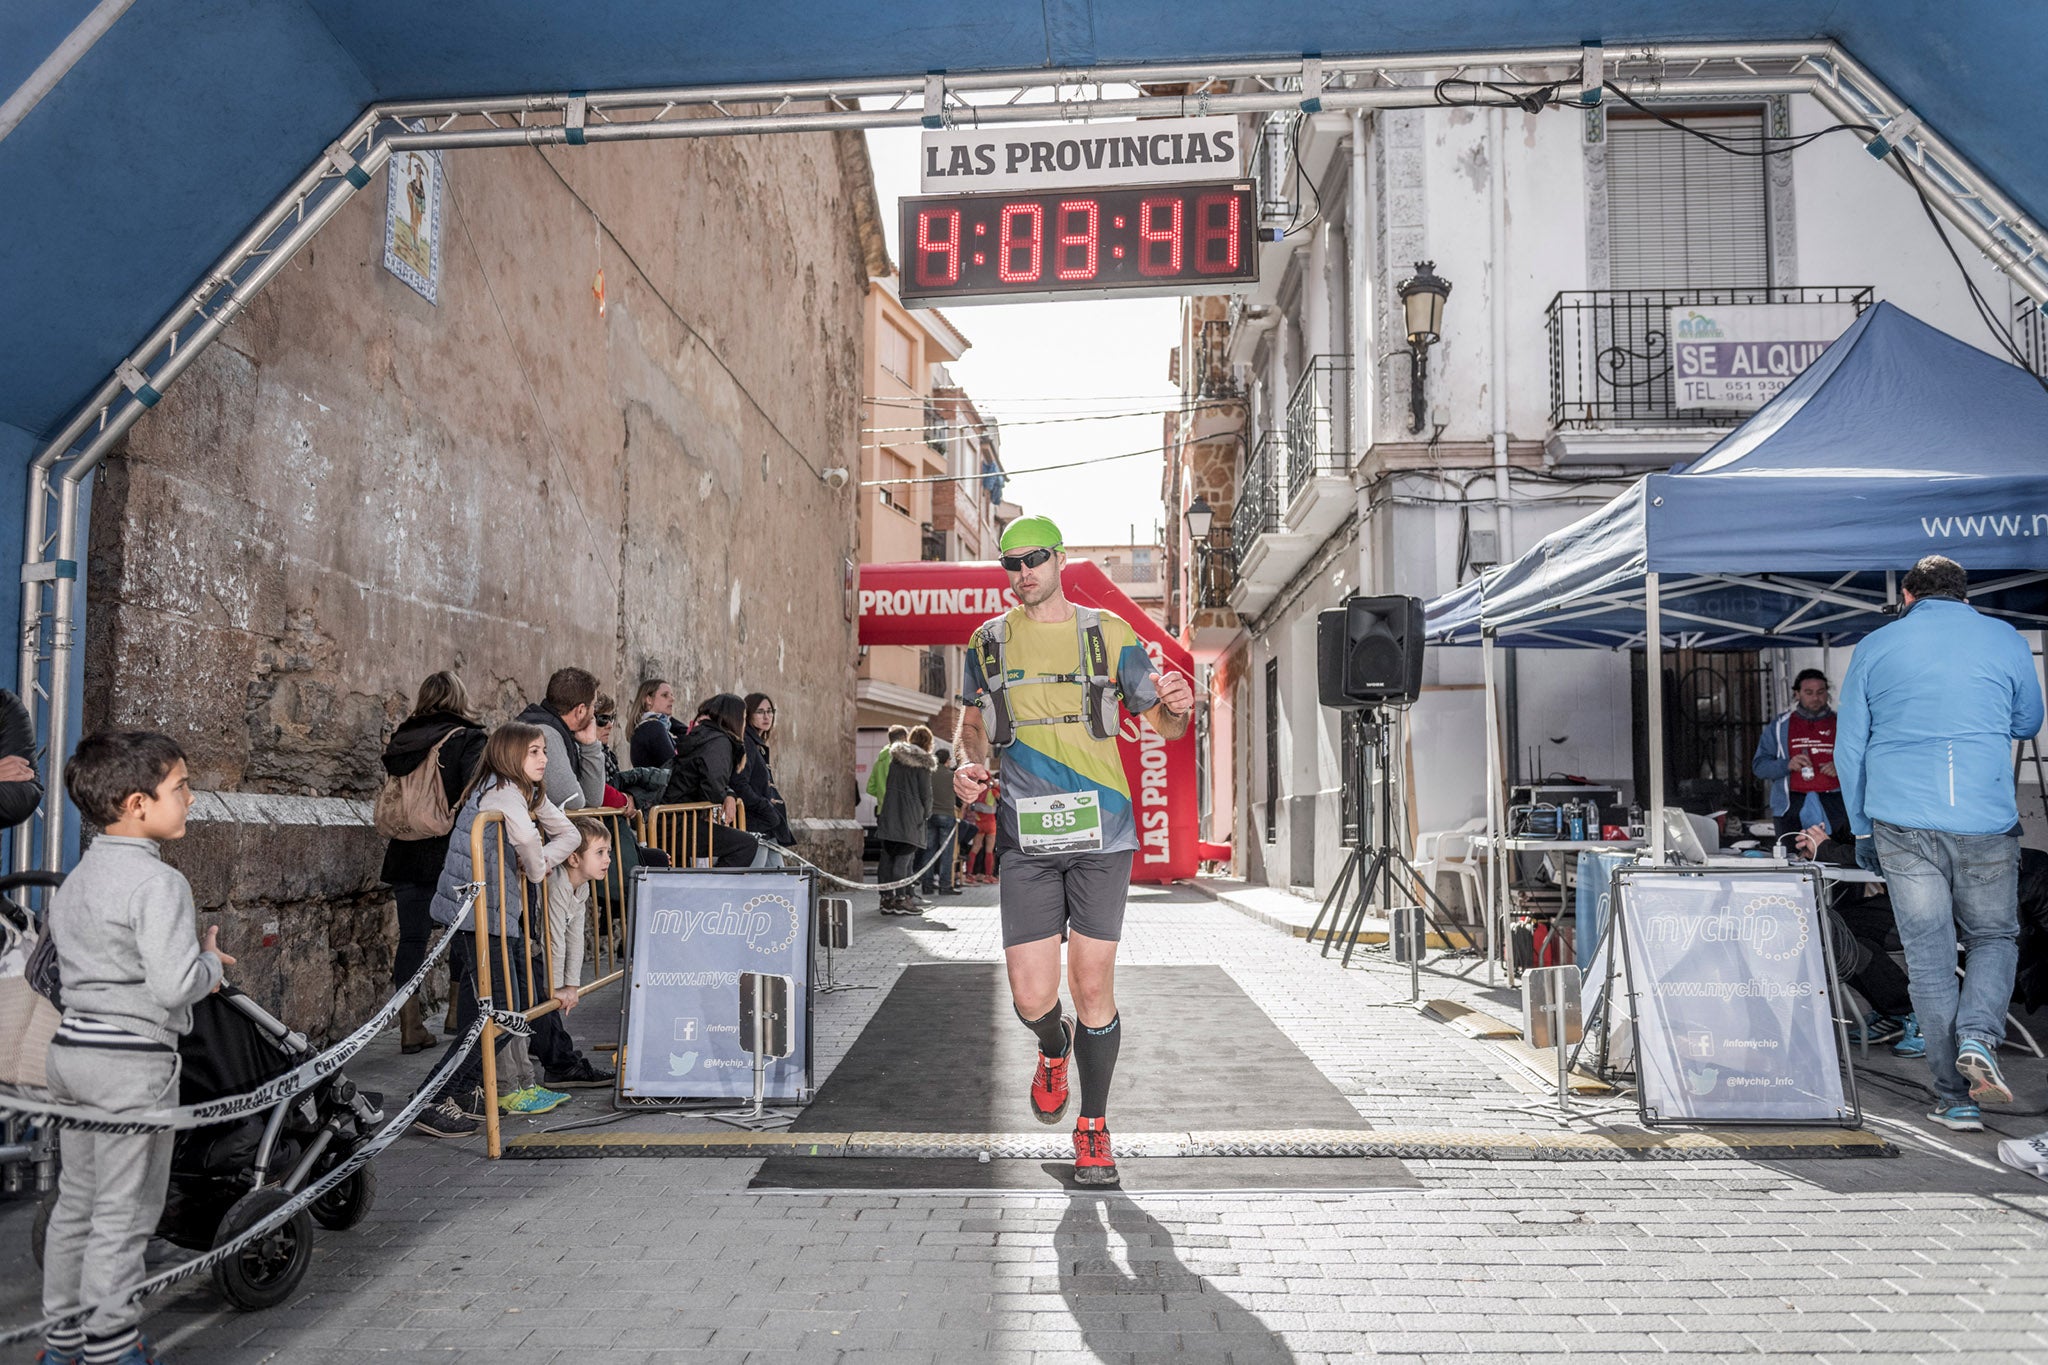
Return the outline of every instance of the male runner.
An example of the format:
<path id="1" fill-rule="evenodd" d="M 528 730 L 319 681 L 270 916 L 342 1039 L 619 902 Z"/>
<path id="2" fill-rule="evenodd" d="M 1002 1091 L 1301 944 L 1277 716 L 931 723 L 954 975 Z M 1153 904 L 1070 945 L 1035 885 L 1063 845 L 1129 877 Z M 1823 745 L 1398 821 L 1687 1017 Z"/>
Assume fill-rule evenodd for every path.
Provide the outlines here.
<path id="1" fill-rule="evenodd" d="M 1184 674 L 1156 672 L 1131 626 L 1112 613 L 1078 610 L 1062 593 L 1063 539 L 1050 519 L 1029 516 L 1012 524 L 1000 539 L 1001 561 L 1019 606 L 977 628 L 967 651 L 955 753 L 964 760 L 953 778 L 956 794 L 971 803 L 987 788 L 990 746 L 1002 746 L 1004 776 L 997 819 L 1001 921 L 1014 1009 L 1038 1039 L 1040 1055 L 1028 1096 L 1035 1116 L 1045 1124 L 1059 1123 L 1069 1102 L 1069 1057 L 1078 1057 L 1082 1098 L 1074 1139 L 1077 1183 L 1108 1186 L 1119 1182 L 1104 1114 L 1121 1035 L 1112 978 L 1138 830 L 1116 740 L 1117 702 L 1171 740 L 1184 734 L 1194 707 L 1193 689 Z M 1063 1018 L 1059 999 L 1062 939 L 1068 940 L 1067 971 L 1077 1020 Z"/>

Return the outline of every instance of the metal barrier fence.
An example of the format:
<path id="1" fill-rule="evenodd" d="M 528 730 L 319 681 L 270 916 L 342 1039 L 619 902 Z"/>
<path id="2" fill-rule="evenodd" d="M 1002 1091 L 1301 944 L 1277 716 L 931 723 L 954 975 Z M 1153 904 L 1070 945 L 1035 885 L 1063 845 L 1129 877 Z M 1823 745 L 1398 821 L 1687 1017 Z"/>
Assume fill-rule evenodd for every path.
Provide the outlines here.
<path id="1" fill-rule="evenodd" d="M 540 882 L 532 898 L 505 833 L 503 813 L 481 811 L 472 826 L 470 840 L 474 879 L 483 885 L 473 918 L 476 941 L 476 990 L 478 998 L 493 998 L 493 1005 L 533 1021 L 561 1008 L 552 990 L 556 974 L 550 923 L 551 895 L 547 881 Z M 570 819 L 589 818 L 604 824 L 612 839 L 613 861 L 605 879 L 592 885 L 587 912 L 591 917 L 587 935 L 597 975 L 583 983 L 581 961 L 568 965 L 579 980 L 578 993 L 597 989 L 622 979 L 627 952 L 626 880 L 619 849 L 637 842 L 637 820 L 621 809 L 585 809 L 565 813 Z M 496 1023 L 486 1020 L 480 1039 L 486 1154 L 494 1160 L 502 1154 L 501 1116 L 497 1103 Z M 492 953 L 497 956 L 497 977 L 512 998 L 498 1001 L 492 988 Z M 515 961 L 509 929 L 516 925 L 520 950 Z M 486 871 L 493 866 L 496 885 Z"/>
<path id="2" fill-rule="evenodd" d="M 666 853 L 676 868 L 707 868 L 713 865 L 712 829 L 722 814 L 721 803 L 703 802 L 655 806 L 646 811 L 646 837 L 649 845 Z M 744 806 L 737 808 L 733 828 L 746 831 Z"/>

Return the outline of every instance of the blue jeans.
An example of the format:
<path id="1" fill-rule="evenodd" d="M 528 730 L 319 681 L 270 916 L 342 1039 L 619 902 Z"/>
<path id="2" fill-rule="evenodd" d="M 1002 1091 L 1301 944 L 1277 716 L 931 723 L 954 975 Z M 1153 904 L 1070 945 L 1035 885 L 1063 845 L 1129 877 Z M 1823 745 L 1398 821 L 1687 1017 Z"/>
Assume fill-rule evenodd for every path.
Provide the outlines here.
<path id="1" fill-rule="evenodd" d="M 1876 821 L 1873 835 L 1906 956 L 1911 1000 L 1927 1045 L 1927 1058 L 1941 1104 L 1965 1103 L 1969 1087 L 1954 1063 L 1960 1041 L 1975 1040 L 1995 1051 L 2003 1039 L 2017 962 L 2017 915 L 2018 838 L 2010 835 L 1968 835 L 1897 827 Z M 1967 955 L 1966 973 L 1959 983 L 1956 972 L 1958 942 Z"/>
<path id="2" fill-rule="evenodd" d="M 947 856 L 940 856 L 932 869 L 923 875 L 920 889 L 927 892 L 952 888 L 954 884 L 950 840 L 956 823 L 951 815 L 928 817 L 926 841 L 915 866 L 921 866 L 945 849 Z"/>

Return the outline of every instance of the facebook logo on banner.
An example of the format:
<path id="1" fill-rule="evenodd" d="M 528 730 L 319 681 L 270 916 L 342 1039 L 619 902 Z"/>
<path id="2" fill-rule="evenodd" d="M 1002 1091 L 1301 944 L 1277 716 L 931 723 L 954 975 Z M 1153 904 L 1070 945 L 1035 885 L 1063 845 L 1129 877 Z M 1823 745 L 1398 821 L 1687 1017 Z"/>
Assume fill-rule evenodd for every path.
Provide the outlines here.
<path id="1" fill-rule="evenodd" d="M 694 1018 L 677 1018 L 674 1022 L 674 1042 L 696 1042 L 700 1032 L 700 1021 Z"/>

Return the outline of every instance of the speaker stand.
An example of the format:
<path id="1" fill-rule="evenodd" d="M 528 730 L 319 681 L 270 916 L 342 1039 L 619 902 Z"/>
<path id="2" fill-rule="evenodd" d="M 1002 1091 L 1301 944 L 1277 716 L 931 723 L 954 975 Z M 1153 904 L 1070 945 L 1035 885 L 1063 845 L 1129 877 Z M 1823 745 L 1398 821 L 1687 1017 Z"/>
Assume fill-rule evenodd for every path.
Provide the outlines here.
<path id="1" fill-rule="evenodd" d="M 1410 957 L 1412 995 L 1419 999 L 1420 959 L 1426 951 L 1427 929 L 1433 926 L 1448 945 L 1456 938 L 1470 938 L 1464 930 L 1451 927 L 1455 919 L 1449 906 L 1422 879 L 1395 841 L 1392 824 L 1390 723 L 1383 707 L 1373 706 L 1363 710 L 1358 721 L 1362 730 L 1355 767 L 1346 779 L 1356 784 L 1360 813 L 1358 837 L 1336 882 L 1309 931 L 1312 944 L 1329 916 L 1330 930 L 1324 935 L 1321 955 L 1327 957 L 1339 936 L 1346 941 L 1341 963 L 1348 967 L 1363 932 L 1363 922 L 1377 891 L 1384 885 L 1384 905 L 1393 910 L 1401 873 L 1442 915 L 1432 915 L 1428 904 L 1415 903 L 1424 921 Z M 1341 929 L 1332 910 L 1341 904 L 1355 879 L 1357 893 Z M 1377 839 L 1367 840 L 1375 815 L 1371 781 L 1376 774 L 1383 798 L 1377 803 Z M 1374 756 L 1369 770 L 1367 754 Z"/>

